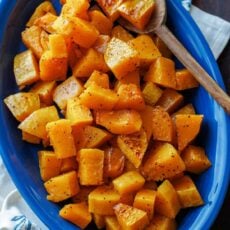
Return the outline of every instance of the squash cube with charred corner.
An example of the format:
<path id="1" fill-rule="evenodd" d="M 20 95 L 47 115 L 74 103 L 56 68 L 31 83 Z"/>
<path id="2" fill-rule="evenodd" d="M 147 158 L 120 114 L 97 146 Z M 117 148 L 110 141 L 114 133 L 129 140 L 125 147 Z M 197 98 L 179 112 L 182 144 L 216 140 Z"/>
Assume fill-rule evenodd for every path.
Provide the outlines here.
<path id="1" fill-rule="evenodd" d="M 66 205 L 59 211 L 59 215 L 63 218 L 71 222 L 76 225 L 82 229 L 84 229 L 88 226 L 92 219 L 92 216 L 88 210 L 88 206 L 86 202 L 80 202 L 82 203 L 72 204 L 68 204 Z"/>
<path id="2" fill-rule="evenodd" d="M 16 82 L 19 87 L 22 88 L 27 85 L 29 85 L 39 80 L 40 79 L 39 74 L 39 67 L 36 59 L 34 55 L 31 50 L 27 50 L 17 54 L 14 58 L 14 73 Z"/>
<path id="3" fill-rule="evenodd" d="M 77 174 L 76 171 L 72 171 L 64 174 L 59 175 L 55 177 L 53 177 L 44 183 L 44 185 L 48 193 L 47 198 L 49 200 L 54 202 L 58 202 L 63 201 L 75 195 L 79 192 L 80 188 L 78 182 Z"/>
<path id="4" fill-rule="evenodd" d="M 49 122 L 46 126 L 46 128 L 50 142 L 54 149 L 54 151 L 58 159 L 62 159 L 74 156 L 76 156 L 76 150 L 73 137 L 72 132 L 71 122 L 69 120 L 65 119 L 60 119 L 57 121 Z"/>
<path id="5" fill-rule="evenodd" d="M 104 55 L 105 61 L 106 63 L 113 73 L 117 79 L 121 79 L 122 78 L 129 73 L 135 70 L 136 70 L 139 65 L 140 61 L 138 55 L 138 53 L 135 48 L 123 41 L 114 37 L 109 41 Z"/>
<path id="6" fill-rule="evenodd" d="M 80 184 L 83 185 L 89 186 L 90 185 L 101 185 L 103 182 L 103 176 L 104 156 L 104 151 L 103 151 L 99 149 L 91 149 L 87 148 L 89 149 L 82 149 L 78 152 L 79 166 L 79 176 Z"/>

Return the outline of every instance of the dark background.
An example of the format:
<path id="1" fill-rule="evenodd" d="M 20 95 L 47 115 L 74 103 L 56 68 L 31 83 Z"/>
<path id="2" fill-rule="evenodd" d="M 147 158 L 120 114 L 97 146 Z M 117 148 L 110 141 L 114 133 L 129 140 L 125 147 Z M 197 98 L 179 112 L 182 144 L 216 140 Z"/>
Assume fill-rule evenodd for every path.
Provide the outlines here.
<path id="1" fill-rule="evenodd" d="M 230 22 L 230 0 L 193 0 L 193 4 L 205 11 L 220 17 Z M 229 189 L 222 208 L 217 218 L 212 227 L 212 230 L 229 230 L 230 228 L 230 187 Z M 228 42 L 228 44 L 218 60 L 219 67 L 223 77 L 226 87 L 228 93 L 230 96 L 230 42 Z"/>

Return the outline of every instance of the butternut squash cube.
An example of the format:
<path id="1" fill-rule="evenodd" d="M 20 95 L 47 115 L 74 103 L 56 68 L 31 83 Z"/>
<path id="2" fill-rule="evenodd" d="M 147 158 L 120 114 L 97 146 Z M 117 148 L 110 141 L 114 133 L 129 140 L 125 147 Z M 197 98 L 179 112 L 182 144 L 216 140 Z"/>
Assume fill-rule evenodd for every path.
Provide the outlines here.
<path id="1" fill-rule="evenodd" d="M 183 177 L 176 179 L 172 181 L 172 184 L 176 191 L 178 195 L 182 208 L 194 207 L 199 206 L 203 204 L 203 201 L 200 194 L 193 181 L 189 176 L 183 176 Z"/>
<path id="2" fill-rule="evenodd" d="M 68 99 L 74 98 L 80 95 L 83 90 L 83 87 L 81 81 L 80 81 L 73 76 L 71 76 L 64 81 L 59 84 L 55 89 L 53 93 L 53 100 L 58 106 L 61 110 L 65 110 L 66 108 L 67 103 Z"/>
<path id="3" fill-rule="evenodd" d="M 59 120 L 59 116 L 57 110 L 54 106 L 49 106 L 51 107 L 47 107 L 41 108 L 35 111 L 31 114 L 19 124 L 18 128 L 23 131 L 40 138 L 44 140 L 47 140 L 47 137 L 46 124 L 52 121 L 56 121 Z"/>
<path id="4" fill-rule="evenodd" d="M 148 82 L 144 83 L 142 91 L 143 96 L 146 103 L 147 104 L 152 105 L 150 106 L 154 106 L 159 99 L 162 95 L 163 91 L 162 89 L 152 82 Z"/>
<path id="5" fill-rule="evenodd" d="M 97 2 L 104 12 L 113 22 L 118 19 L 119 16 L 118 7 L 124 0 L 118 0 L 114 1 L 116 0 L 108 1 L 102 0 L 98 0 Z"/>
<path id="6" fill-rule="evenodd" d="M 148 216 L 148 219 L 151 220 L 154 214 L 154 208 L 156 196 L 156 191 L 148 189 L 140 189 L 142 190 L 138 191 L 135 197 L 133 205 L 134 208 L 137 208 L 146 212 Z"/>
<path id="7" fill-rule="evenodd" d="M 13 115 L 18 121 L 22 121 L 27 117 L 33 112 L 40 108 L 40 102 L 39 97 L 37 94 L 28 92 L 20 92 L 9 96 L 4 99 L 4 102 Z"/>
<path id="8" fill-rule="evenodd" d="M 105 153 L 104 166 L 104 177 L 109 178 L 115 178 L 121 175 L 123 171 L 125 163 L 125 156 L 121 151 L 119 148 L 115 147 L 111 146 L 113 147 L 108 147 L 104 149 Z"/>
<path id="9" fill-rule="evenodd" d="M 54 152 L 53 151 L 49 151 L 43 150 L 38 152 L 39 165 L 40 173 L 41 177 L 43 181 L 46 181 L 52 178 L 53 177 L 58 176 L 60 173 L 61 164 L 61 160 L 57 158 Z"/>
<path id="10" fill-rule="evenodd" d="M 176 191 L 172 185 L 168 180 L 164 180 L 157 190 L 157 194 L 155 204 L 155 208 L 156 212 L 160 214 L 169 218 L 175 218 L 181 208 L 181 205 Z"/>
<path id="11" fill-rule="evenodd" d="M 172 219 L 162 215 L 156 214 L 153 218 L 149 226 L 147 226 L 146 230 L 175 230 L 177 229 L 177 225 L 175 219 Z"/>
<path id="12" fill-rule="evenodd" d="M 142 122 L 140 114 L 135 110 L 119 110 L 115 111 L 109 110 L 108 111 L 104 110 L 97 110 L 95 113 L 95 118 L 96 124 L 100 125 L 104 127 L 114 134 L 131 134 L 140 131 L 142 124 Z"/>
<path id="13" fill-rule="evenodd" d="M 107 186 L 99 186 L 93 190 L 89 195 L 88 197 L 89 209 L 90 212 L 96 214 L 105 216 L 106 215 L 114 215 L 114 212 L 113 207 L 120 202 L 120 196 L 118 192 L 111 187 Z"/>
<path id="14" fill-rule="evenodd" d="M 54 81 L 46 82 L 40 81 L 36 83 L 30 90 L 31 93 L 35 93 L 39 95 L 40 101 L 47 106 L 49 106 L 53 104 L 53 93 L 56 86 L 56 82 Z"/>
<path id="15" fill-rule="evenodd" d="M 118 146 L 129 161 L 137 168 L 141 165 L 142 161 L 143 158 L 148 146 L 147 136 L 145 131 L 142 128 L 140 131 L 132 134 L 126 135 L 118 135 L 117 140 L 117 142 Z"/>
<path id="16" fill-rule="evenodd" d="M 80 46 L 84 48 L 90 48 L 96 40 L 99 34 L 98 30 L 96 29 L 94 25 L 87 21 L 75 16 L 71 16 L 61 15 L 53 22 L 53 27 L 56 32 L 56 33 L 61 34 L 68 37 L 72 37 L 73 41 Z"/>
<path id="17" fill-rule="evenodd" d="M 84 85 L 85 89 L 86 88 L 92 83 L 94 83 L 106 89 L 109 89 L 109 78 L 108 74 L 95 70 L 93 72 L 88 79 Z"/>
<path id="18" fill-rule="evenodd" d="M 145 182 L 144 176 L 143 178 L 141 175 L 141 174 L 135 171 L 129 171 L 114 179 L 112 182 L 114 186 L 115 190 L 117 190 L 121 195 L 124 194 L 135 192 L 142 188 Z"/>
<path id="19" fill-rule="evenodd" d="M 44 51 L 44 50 L 41 43 L 40 39 L 41 39 L 42 28 L 35 25 L 25 29 L 21 34 L 22 38 L 22 40 L 25 46 L 33 52 L 38 59 L 39 59 Z"/>
<path id="20" fill-rule="evenodd" d="M 131 72 L 126 75 L 121 79 L 118 82 L 121 84 L 134 84 L 138 87 L 140 88 L 140 74 L 139 70 L 134 70 L 136 71 Z M 117 87 L 118 89 L 120 85 L 118 83 Z"/>
<path id="21" fill-rule="evenodd" d="M 204 148 L 198 146 L 190 145 L 189 145 L 182 151 L 181 156 L 184 162 L 186 167 L 186 171 L 191 172 L 196 174 L 200 174 L 211 166 L 211 163 L 206 154 Z"/>
<path id="22" fill-rule="evenodd" d="M 144 98 L 143 97 L 140 88 L 136 85 L 131 83 L 129 84 L 120 84 L 120 85 L 117 90 L 118 100 L 114 108 L 115 109 L 128 109 L 143 110 L 145 106 Z"/>
<path id="23" fill-rule="evenodd" d="M 86 202 L 80 202 L 82 203 L 74 204 L 68 204 L 63 207 L 59 212 L 59 215 L 63 218 L 71 222 L 76 225 L 82 229 L 85 229 L 91 221 L 92 219 L 92 217 L 88 210 L 88 206 Z"/>
<path id="24" fill-rule="evenodd" d="M 80 103 L 91 109 L 96 109 L 109 110 L 113 109 L 116 104 L 118 100 L 118 96 L 117 95 L 114 91 L 110 89 L 106 89 L 96 84 L 90 84 L 83 92 L 79 97 L 80 99 Z"/>
<path id="25" fill-rule="evenodd" d="M 184 90 L 198 87 L 199 85 L 199 84 L 192 74 L 186 69 L 181 69 L 183 70 L 177 70 L 176 73 L 176 89 L 179 90 Z"/>
<path id="26" fill-rule="evenodd" d="M 56 15 L 56 12 L 51 2 L 49 1 L 45 1 L 43 2 L 37 7 L 32 15 L 26 25 L 27 27 L 31 27 L 34 24 L 35 20 L 41 17 L 47 13 L 48 12 L 52 13 L 52 14 Z"/>
<path id="27" fill-rule="evenodd" d="M 16 82 L 19 87 L 22 88 L 26 85 L 29 85 L 39 80 L 40 79 L 39 74 L 39 69 L 37 61 L 31 50 L 27 50 L 17 54 L 14 58 L 14 73 Z"/>
<path id="28" fill-rule="evenodd" d="M 113 28 L 111 32 L 111 36 L 119 39 L 125 42 L 127 42 L 133 39 L 134 38 L 131 33 L 129 33 L 126 29 L 125 30 L 122 26 L 118 25 L 114 27 Z"/>
<path id="29" fill-rule="evenodd" d="M 93 126 L 88 125 L 81 128 L 82 127 L 73 127 L 73 133 L 75 141 L 75 145 L 77 149 L 86 148 L 95 148 L 99 147 L 112 138 L 112 135 L 108 132 L 107 131 L 94 126 Z"/>
<path id="30" fill-rule="evenodd" d="M 102 53 L 97 52 L 95 49 L 91 48 L 89 49 L 88 49 L 84 55 L 78 60 L 77 61 L 73 68 L 73 75 L 76 77 L 88 77 L 96 70 L 103 72 L 108 72 L 109 69 L 108 68 L 107 64 L 106 64 Z"/>
<path id="31" fill-rule="evenodd" d="M 62 159 L 74 156 L 76 156 L 76 151 L 73 137 L 72 132 L 71 122 L 65 119 L 61 119 L 57 121 L 49 122 L 46 126 L 46 128 L 50 142 L 54 149 L 54 151 L 58 159 Z"/>
<path id="32" fill-rule="evenodd" d="M 142 172 L 146 180 L 150 180 L 159 181 L 172 177 L 179 174 L 185 170 L 185 165 L 178 152 L 171 144 L 167 143 L 156 143 L 153 147 L 144 163 L 142 168 Z"/>
<path id="33" fill-rule="evenodd" d="M 114 74 L 117 79 L 120 79 L 129 73 L 135 70 L 136 70 L 139 65 L 140 59 L 139 61 L 138 53 L 134 48 L 123 41 L 114 37 L 109 41 L 104 55 L 105 61 L 106 63 Z"/>
<path id="34" fill-rule="evenodd" d="M 48 193 L 47 198 L 49 200 L 53 202 L 59 202 L 67 199 L 75 195 L 79 192 L 79 186 L 78 182 L 77 175 L 76 171 L 72 171 L 55 177 L 53 177 L 44 183 L 44 185 Z"/>
<path id="35" fill-rule="evenodd" d="M 89 10 L 89 15 L 91 23 L 92 24 L 97 28 L 101 35 L 102 34 L 109 35 L 111 32 L 113 24 L 111 20 L 104 15 L 101 11 L 97 10 L 91 10 L 90 12 Z"/>
<path id="36" fill-rule="evenodd" d="M 117 219 L 122 229 L 131 230 L 140 230 L 145 229 L 145 228 L 149 223 L 147 213 L 141 210 L 125 204 L 120 203 L 116 205 L 115 204 L 114 208 Z"/>
<path id="37" fill-rule="evenodd" d="M 179 93 L 175 90 L 168 88 L 164 90 L 161 96 L 157 102 L 156 105 L 161 106 L 166 111 L 170 114 L 178 109 L 182 104 L 184 100 L 184 99 L 183 95 Z"/>
<path id="38" fill-rule="evenodd" d="M 155 61 L 158 57 L 162 56 L 158 49 L 154 43 L 152 39 L 149 35 L 140 35 L 133 39 L 127 42 L 137 50 L 140 61 L 140 66 L 145 68 L 150 66 L 151 63 Z"/>
<path id="39" fill-rule="evenodd" d="M 170 59 L 169 59 L 162 57 L 158 57 L 156 61 L 151 64 L 149 69 L 144 78 L 145 81 L 149 81 L 164 87 L 172 88 L 175 89 L 176 87 L 175 67 L 175 63 Z"/>
<path id="40" fill-rule="evenodd" d="M 104 151 L 97 149 L 82 149 L 78 152 L 79 162 L 79 176 L 80 184 L 83 185 L 89 186 L 90 185 L 99 185 L 103 183 L 103 175 L 104 155 Z"/>
<path id="41" fill-rule="evenodd" d="M 198 134 L 200 130 L 203 118 L 203 115 L 183 114 L 179 114 L 175 116 L 175 123 L 177 135 L 178 148 L 180 152 L 181 151 L 193 141 Z"/>
<path id="42" fill-rule="evenodd" d="M 105 220 L 106 230 L 121 230 L 121 227 L 118 222 L 116 217 L 114 216 L 105 216 Z"/>
<path id="43" fill-rule="evenodd" d="M 165 111 L 162 107 L 158 106 L 154 107 L 153 108 L 152 127 L 152 132 L 153 138 L 154 140 L 172 142 L 174 139 L 175 135 L 174 130 L 175 132 L 174 125 L 172 119 L 169 114 L 169 113 Z"/>
<path id="44" fill-rule="evenodd" d="M 75 97 L 67 100 L 66 117 L 66 119 L 70 120 L 72 126 L 78 127 L 81 126 L 88 125 L 92 124 L 93 120 L 93 118 L 91 112 L 89 108 L 81 104 L 79 98 Z"/>

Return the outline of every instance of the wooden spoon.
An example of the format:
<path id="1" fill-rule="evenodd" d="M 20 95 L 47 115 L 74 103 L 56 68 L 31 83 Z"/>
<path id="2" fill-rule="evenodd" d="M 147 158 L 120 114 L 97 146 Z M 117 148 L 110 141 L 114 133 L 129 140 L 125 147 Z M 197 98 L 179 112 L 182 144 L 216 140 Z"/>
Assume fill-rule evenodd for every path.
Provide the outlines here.
<path id="1" fill-rule="evenodd" d="M 156 6 L 155 10 L 151 18 L 149 23 L 143 31 L 136 28 L 124 19 L 120 18 L 118 22 L 124 27 L 130 31 L 140 34 L 146 34 L 153 33 L 157 34 L 168 47 L 172 52 L 189 71 L 193 74 L 196 79 L 210 94 L 226 111 L 230 115 L 230 98 L 217 84 L 213 79 L 200 65 L 177 39 L 167 27 L 165 24 L 166 18 L 166 5 L 165 0 L 155 0 Z"/>

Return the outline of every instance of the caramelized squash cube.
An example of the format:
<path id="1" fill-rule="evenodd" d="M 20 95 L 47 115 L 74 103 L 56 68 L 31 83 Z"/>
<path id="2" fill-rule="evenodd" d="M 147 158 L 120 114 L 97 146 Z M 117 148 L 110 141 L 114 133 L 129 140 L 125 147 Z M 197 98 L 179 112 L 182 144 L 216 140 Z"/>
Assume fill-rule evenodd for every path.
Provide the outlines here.
<path id="1" fill-rule="evenodd" d="M 91 48 L 89 49 L 88 49 L 84 55 L 79 59 L 77 61 L 73 68 L 73 75 L 76 77 L 88 77 L 96 70 L 103 72 L 108 72 L 109 69 L 108 68 L 107 64 L 106 64 L 102 53 L 97 52 L 95 49 Z"/>
<path id="2" fill-rule="evenodd" d="M 103 176 L 104 156 L 104 151 L 103 151 L 99 149 L 82 149 L 78 152 L 79 162 L 79 176 L 80 184 L 83 185 L 89 186 L 90 185 L 99 185 L 103 183 Z"/>
<path id="3" fill-rule="evenodd" d="M 148 144 L 146 132 L 142 129 L 140 131 L 132 134 L 126 135 L 118 135 L 117 140 L 117 142 L 118 146 L 129 161 L 137 168 L 141 165 L 142 161 L 143 158 L 147 149 Z"/>
<path id="4" fill-rule="evenodd" d="M 149 223 L 148 217 L 146 212 L 128 205 L 127 205 L 120 203 L 116 205 L 115 204 L 114 208 L 117 219 L 122 229 L 131 230 L 144 230 L 145 228 Z"/>
<path id="5" fill-rule="evenodd" d="M 46 128 L 50 142 L 54 149 L 56 155 L 58 159 L 62 159 L 74 156 L 76 156 L 76 151 L 73 137 L 72 133 L 72 129 L 70 121 L 65 119 L 61 119 L 57 121 L 49 122 L 46 126 Z"/>
<path id="6" fill-rule="evenodd" d="M 146 179 L 146 180 L 150 180 L 159 181 L 172 177 L 179 174 L 185 170 L 185 165 L 178 152 L 171 144 L 161 142 L 163 143 L 157 143 L 154 145 L 142 167 L 142 173 Z"/>
<path id="7" fill-rule="evenodd" d="M 109 110 L 97 110 L 95 113 L 95 118 L 96 124 L 100 125 L 104 127 L 112 133 L 115 134 L 131 134 L 140 131 L 142 124 L 142 120 L 140 114 L 135 110 L 119 110 L 115 111 Z"/>
<path id="8" fill-rule="evenodd" d="M 112 182 L 114 186 L 115 190 L 117 190 L 121 195 L 130 193 L 135 192 L 141 189 L 143 186 L 145 182 L 145 180 L 143 176 L 141 176 L 141 174 L 135 171 L 129 171 L 114 179 Z"/>
<path id="9" fill-rule="evenodd" d="M 82 203 L 72 204 L 68 204 L 63 207 L 59 212 L 59 215 L 63 218 L 71 222 L 76 225 L 82 229 L 84 229 L 88 226 L 92 219 L 92 217 L 88 210 L 88 206 L 86 202 L 80 202 Z"/>
<path id="10" fill-rule="evenodd" d="M 80 103 L 91 109 L 96 109 L 109 110 L 113 109 L 116 104 L 118 100 L 118 96 L 117 95 L 114 91 L 110 89 L 106 89 L 96 84 L 90 84 L 82 93 L 79 97 L 80 99 Z"/>
<path id="11" fill-rule="evenodd" d="M 199 84 L 192 74 L 186 69 L 181 69 L 183 70 L 177 70 L 176 73 L 176 89 L 179 90 L 184 90 L 198 87 L 199 85 Z"/>
<path id="12" fill-rule="evenodd" d="M 95 83 L 95 84 L 100 86 L 106 89 L 109 89 L 109 78 L 108 74 L 95 70 L 93 72 L 88 79 L 84 85 L 85 88 L 89 87 L 90 84 Z"/>
<path id="13" fill-rule="evenodd" d="M 34 93 L 26 92 L 20 92 L 12 95 L 10 95 L 4 99 L 4 102 L 13 115 L 18 121 L 22 121 L 27 117 L 33 112 L 39 109 L 40 109 L 40 100 L 38 95 Z"/>
<path id="14" fill-rule="evenodd" d="M 53 100 L 58 106 L 61 110 L 65 110 L 66 108 L 67 103 L 68 99 L 74 98 L 80 95 L 83 90 L 83 87 L 81 81 L 77 79 L 73 76 L 71 76 L 64 81 L 59 84 L 55 89 L 53 93 Z"/>
<path id="15" fill-rule="evenodd" d="M 180 152 L 181 151 L 187 146 L 195 139 L 198 134 L 200 130 L 203 118 L 203 115 L 199 115 L 195 114 L 196 115 L 190 114 L 179 114 L 175 116 L 175 123 L 177 135 L 178 148 Z"/>
<path id="16" fill-rule="evenodd" d="M 47 134 L 46 127 L 47 123 L 52 122 L 50 121 L 55 121 L 59 120 L 59 116 L 56 108 L 54 107 L 56 106 L 51 106 L 47 107 L 41 108 L 35 111 L 31 114 L 19 124 L 18 128 L 23 131 L 40 138 L 44 140 L 47 140 Z"/>
<path id="17" fill-rule="evenodd" d="M 61 160 L 57 158 L 57 157 L 53 151 L 49 151 L 43 150 L 38 152 L 39 165 L 40 173 L 41 177 L 43 181 L 46 181 L 52 178 L 53 177 L 58 176 L 60 173 L 61 164 Z"/>
<path id="18" fill-rule="evenodd" d="M 157 213 L 167 217 L 170 218 L 175 218 L 181 208 L 181 204 L 180 203 L 179 198 L 176 191 L 173 186 L 168 180 L 164 180 L 157 190 L 157 194 L 155 204 L 155 209 Z"/>
<path id="19" fill-rule="evenodd" d="M 169 59 L 162 57 L 158 57 L 156 61 L 151 64 L 149 69 L 144 78 L 145 81 L 149 81 L 164 87 L 176 89 L 176 82 L 175 67 L 175 63 L 170 59 Z"/>
<path id="20" fill-rule="evenodd" d="M 135 70 L 136 70 L 139 65 L 140 59 L 139 61 L 138 53 L 134 48 L 123 41 L 114 37 L 109 41 L 104 55 L 105 61 L 106 63 L 114 74 L 117 79 L 121 79 L 122 78 L 129 73 Z"/>
<path id="21" fill-rule="evenodd" d="M 181 156 L 184 162 L 186 167 L 186 171 L 197 174 L 200 174 L 211 166 L 211 163 L 206 154 L 204 148 L 198 146 L 190 145 L 189 145 L 182 151 Z"/>
<path id="22" fill-rule="evenodd" d="M 188 176 L 183 176 L 183 177 L 176 179 L 172 181 L 172 184 L 176 191 L 178 195 L 182 208 L 194 207 L 199 206 L 203 204 L 203 201 L 199 192 L 197 188 L 192 179 Z"/>
<path id="23" fill-rule="evenodd" d="M 27 50 L 17 54 L 14 58 L 14 73 L 17 85 L 20 87 L 24 87 L 25 85 L 29 85 L 39 80 L 40 79 L 39 74 L 39 69 L 37 61 L 31 50 Z"/>
<path id="24" fill-rule="evenodd" d="M 111 187 L 109 186 L 99 186 L 93 190 L 89 195 L 88 197 L 89 209 L 90 212 L 96 214 L 105 216 L 106 215 L 114 215 L 114 212 L 113 207 L 120 202 L 120 196 L 118 192 Z"/>
<path id="25" fill-rule="evenodd" d="M 60 176 L 53 177 L 44 183 L 44 185 L 48 193 L 47 198 L 49 200 L 53 202 L 58 202 L 63 201 L 75 195 L 79 192 L 79 186 L 78 182 L 77 175 L 76 171 L 72 171 L 67 173 L 59 175 Z"/>

